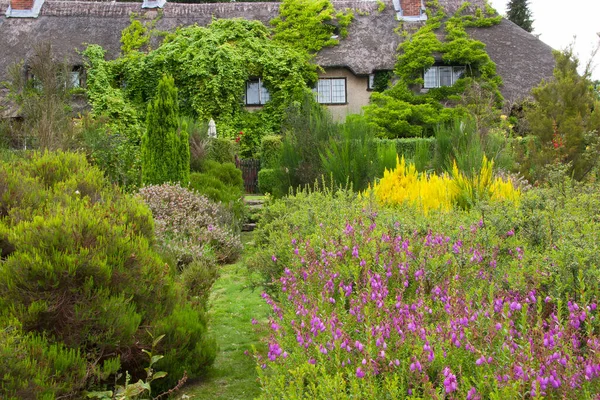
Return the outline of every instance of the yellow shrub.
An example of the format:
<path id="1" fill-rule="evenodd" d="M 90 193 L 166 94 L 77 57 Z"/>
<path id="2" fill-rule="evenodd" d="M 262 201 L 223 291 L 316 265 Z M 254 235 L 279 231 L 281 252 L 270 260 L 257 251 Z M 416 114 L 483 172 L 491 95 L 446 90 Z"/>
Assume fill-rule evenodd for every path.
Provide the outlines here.
<path id="1" fill-rule="evenodd" d="M 409 204 L 421 210 L 426 214 L 431 210 L 450 211 L 454 205 L 463 208 L 469 208 L 477 202 L 483 200 L 494 202 L 507 201 L 518 203 L 520 196 L 520 191 L 514 188 L 511 182 L 493 178 L 493 162 L 484 157 L 480 174 L 470 178 L 460 171 L 455 162 L 451 176 L 444 174 L 440 175 L 434 174 L 419 173 L 413 164 L 407 164 L 404 158 L 397 160 L 396 168 L 392 171 L 386 170 L 383 177 L 372 189 L 375 196 L 382 204 L 389 205 Z"/>

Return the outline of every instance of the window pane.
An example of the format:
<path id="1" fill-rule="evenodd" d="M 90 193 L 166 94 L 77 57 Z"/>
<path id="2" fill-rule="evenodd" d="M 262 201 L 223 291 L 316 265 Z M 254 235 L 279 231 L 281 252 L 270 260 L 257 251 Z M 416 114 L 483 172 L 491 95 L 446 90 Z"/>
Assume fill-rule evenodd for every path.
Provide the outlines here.
<path id="1" fill-rule="evenodd" d="M 264 86 L 262 80 L 260 82 L 260 104 L 266 104 L 270 99 L 270 95 L 268 91 Z"/>
<path id="2" fill-rule="evenodd" d="M 432 67 L 425 71 L 424 76 L 424 87 L 427 88 L 434 88 L 438 87 L 438 73 L 437 75 L 438 68 L 436 67 Z"/>
<path id="3" fill-rule="evenodd" d="M 466 71 L 466 68 L 463 66 L 457 66 L 453 67 L 453 84 L 459 79 L 463 77 Z"/>
<path id="4" fill-rule="evenodd" d="M 247 83 L 246 94 L 246 104 L 252 105 L 256 105 L 260 104 L 259 95 L 259 81 L 257 80 L 255 81 L 248 81 Z"/>
<path id="5" fill-rule="evenodd" d="M 346 79 L 331 79 L 332 89 L 331 103 L 346 103 Z"/>
<path id="6" fill-rule="evenodd" d="M 80 72 L 78 71 L 72 71 L 71 74 L 71 84 L 73 88 L 77 88 L 80 87 Z"/>
<path id="7" fill-rule="evenodd" d="M 452 67 L 439 67 L 439 85 L 442 86 L 450 86 L 453 84 L 452 77 Z"/>
<path id="8" fill-rule="evenodd" d="M 317 88 L 318 98 L 318 102 L 321 103 L 331 103 L 331 80 L 327 79 L 319 79 Z"/>
<path id="9" fill-rule="evenodd" d="M 375 74 L 371 74 L 370 73 L 369 78 L 368 88 L 372 90 L 373 89 L 375 88 Z"/>

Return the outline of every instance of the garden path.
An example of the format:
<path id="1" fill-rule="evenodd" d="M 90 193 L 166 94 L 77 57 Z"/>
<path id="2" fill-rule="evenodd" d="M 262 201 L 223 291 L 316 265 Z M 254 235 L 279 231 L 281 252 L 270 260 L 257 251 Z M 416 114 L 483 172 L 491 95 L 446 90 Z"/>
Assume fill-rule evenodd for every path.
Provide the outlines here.
<path id="1" fill-rule="evenodd" d="M 246 249 L 241 261 L 235 264 L 223 266 L 219 278 L 214 284 L 209 304 L 209 330 L 216 339 L 219 347 L 215 363 L 204 379 L 187 385 L 177 396 L 178 399 L 208 399 L 239 400 L 252 399 L 260 395 L 260 388 L 257 380 L 256 365 L 253 355 L 253 348 L 260 350 L 265 346 L 259 341 L 267 332 L 259 326 L 266 326 L 266 324 L 252 325 L 252 318 L 265 322 L 269 313 L 268 307 L 260 295 L 260 291 L 248 288 L 249 281 L 244 261 L 252 234 L 243 234 L 242 238 Z"/>

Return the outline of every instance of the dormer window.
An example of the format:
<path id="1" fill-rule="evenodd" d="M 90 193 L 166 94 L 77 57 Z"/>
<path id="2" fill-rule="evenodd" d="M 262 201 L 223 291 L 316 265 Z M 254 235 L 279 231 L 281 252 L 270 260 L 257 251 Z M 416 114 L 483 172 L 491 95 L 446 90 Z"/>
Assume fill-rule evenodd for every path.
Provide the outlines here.
<path id="1" fill-rule="evenodd" d="M 264 87 L 262 79 L 258 78 L 247 81 L 246 87 L 245 100 L 245 104 L 249 106 L 253 106 L 264 105 L 270 100 L 270 96 L 268 90 Z"/>
<path id="2" fill-rule="evenodd" d="M 466 70 L 466 66 L 432 66 L 424 72 L 424 88 L 426 89 L 437 88 L 445 86 L 451 86 L 455 84 L 457 80 L 463 77 Z"/>

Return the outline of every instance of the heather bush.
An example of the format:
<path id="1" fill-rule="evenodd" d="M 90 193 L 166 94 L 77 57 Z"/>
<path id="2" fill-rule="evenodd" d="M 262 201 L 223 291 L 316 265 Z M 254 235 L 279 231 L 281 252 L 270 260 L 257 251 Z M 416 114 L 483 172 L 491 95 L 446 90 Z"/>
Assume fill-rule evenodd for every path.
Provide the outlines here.
<path id="1" fill-rule="evenodd" d="M 272 228 L 279 226 L 280 241 L 270 240 L 272 254 L 269 268 L 277 278 L 264 298 L 273 307 L 268 353 L 258 359 L 263 398 L 516 398 L 521 397 L 578 398 L 592 398 L 600 392 L 600 366 L 597 309 L 598 221 L 592 218 L 600 200 L 597 189 L 573 185 L 567 180 L 545 189 L 524 192 L 521 204 L 482 204 L 470 210 L 446 214 L 433 210 L 427 217 L 406 205 L 391 213 L 363 199 L 351 199 L 340 214 L 313 213 L 312 200 L 326 208 L 335 201 L 333 194 L 313 193 L 283 200 L 266 208 L 265 215 L 279 210 L 279 217 L 269 222 Z M 290 216 L 283 215 L 284 204 L 293 211 Z"/>
<path id="2" fill-rule="evenodd" d="M 156 240 L 163 249 L 176 255 L 179 263 L 185 263 L 202 257 L 209 247 L 213 248 L 218 262 L 231 262 L 237 259 L 241 251 L 241 243 L 239 237 L 232 228 L 233 220 L 231 215 L 219 205 L 211 201 L 206 197 L 185 188 L 177 184 L 166 184 L 149 186 L 141 189 L 139 193 L 154 215 Z"/>
<path id="3" fill-rule="evenodd" d="M 196 376 L 214 360 L 214 344 L 206 334 L 204 311 L 187 300 L 185 291 L 175 282 L 177 278 L 153 249 L 154 227 L 150 211 L 143 203 L 107 183 L 100 170 L 88 165 L 83 155 L 70 153 L 44 153 L 0 163 L 0 240 L 2 252 L 0 267 L 0 321 L 3 327 L 2 353 L 14 351 L 15 360 L 0 390 L 0 395 L 27 398 L 52 398 L 75 395 L 89 386 L 105 386 L 120 367 L 135 378 L 144 375 L 142 350 L 151 348 L 152 338 L 166 332 L 168 338 L 157 351 L 170 354 L 172 362 L 163 368 L 169 375 L 161 384 L 169 386 L 182 377 L 176 375 L 183 369 Z M 189 321 L 182 319 L 172 320 L 173 312 L 186 308 Z M 198 339 L 193 343 L 184 341 L 190 336 Z M 30 360 L 35 360 L 35 367 L 28 367 Z M 30 379 L 36 384 L 23 386 Z M 168 347 L 175 343 L 179 348 Z"/>

